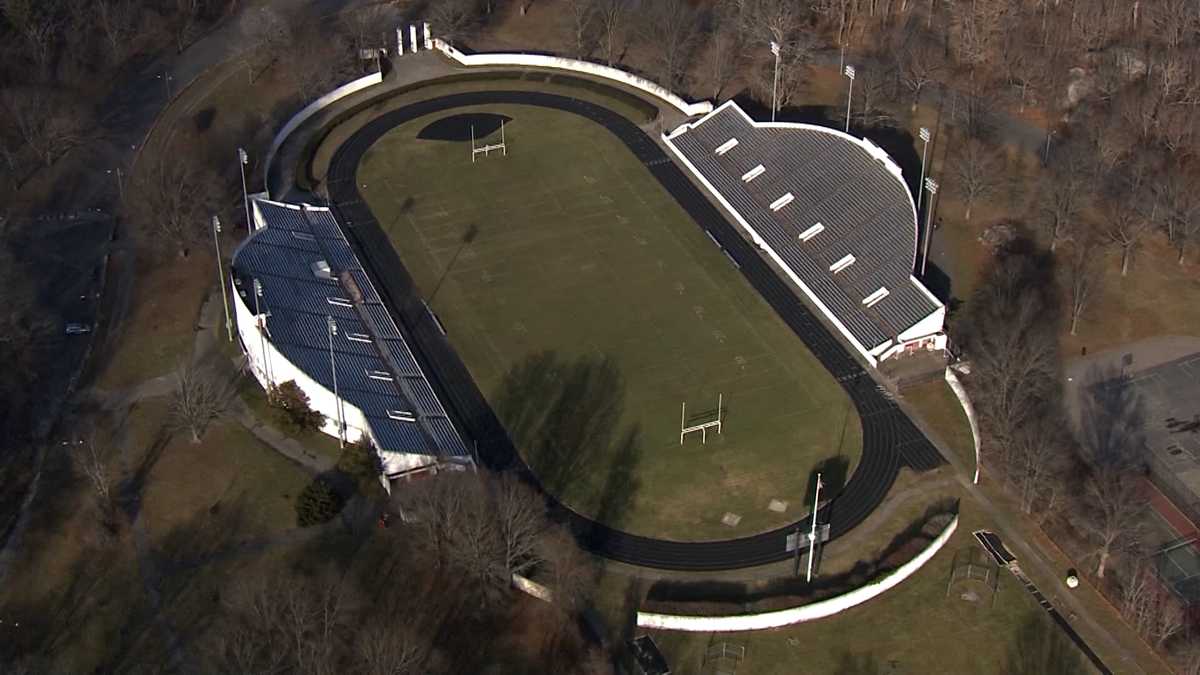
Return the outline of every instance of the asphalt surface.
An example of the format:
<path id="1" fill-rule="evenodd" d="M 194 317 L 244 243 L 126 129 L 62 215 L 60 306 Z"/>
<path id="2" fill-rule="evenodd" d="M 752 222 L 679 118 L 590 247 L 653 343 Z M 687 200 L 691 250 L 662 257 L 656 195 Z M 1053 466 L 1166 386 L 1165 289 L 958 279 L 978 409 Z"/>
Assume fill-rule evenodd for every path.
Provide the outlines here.
<path id="1" fill-rule="evenodd" d="M 707 230 L 740 266 L 742 273 L 845 389 L 857 408 L 863 428 L 862 461 L 840 494 L 818 511 L 820 521 L 829 524 L 831 540 L 856 527 L 883 501 L 903 465 L 918 471 L 931 470 L 945 461 L 937 450 L 854 358 L 684 174 L 657 143 L 631 121 L 603 107 L 573 98 L 539 92 L 491 91 L 450 95 L 419 102 L 377 117 L 349 138 L 334 154 L 327 180 L 331 205 L 356 249 L 423 361 L 430 379 L 467 438 L 477 442 L 480 462 L 491 469 L 520 471 L 532 484 L 538 484 L 454 350 L 429 315 L 403 263 L 360 195 L 355 177 L 363 153 L 393 127 L 420 116 L 466 106 L 488 104 L 536 105 L 575 113 L 606 127 L 634 153 L 698 224 Z M 680 542 L 644 537 L 616 530 L 569 509 L 547 494 L 554 513 L 569 526 L 585 549 L 604 557 L 636 565 L 675 570 L 720 570 L 754 566 L 789 559 L 785 538 L 808 521 L 807 515 L 792 525 L 752 536 L 720 541 Z"/>

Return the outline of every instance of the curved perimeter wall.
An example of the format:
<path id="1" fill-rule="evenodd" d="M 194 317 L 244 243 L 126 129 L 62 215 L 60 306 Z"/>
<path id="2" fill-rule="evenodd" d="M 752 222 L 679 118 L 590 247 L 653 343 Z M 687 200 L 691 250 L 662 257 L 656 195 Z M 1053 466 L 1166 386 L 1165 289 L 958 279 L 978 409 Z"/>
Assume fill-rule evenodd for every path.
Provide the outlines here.
<path id="1" fill-rule="evenodd" d="M 264 164 L 264 176 L 269 176 L 270 167 L 275 155 L 286 139 L 302 124 L 314 115 L 329 105 L 354 93 L 383 82 L 383 75 L 380 71 L 344 84 L 310 103 L 288 120 L 273 139 Z M 274 199 L 282 195 L 272 195 Z"/>
<path id="2" fill-rule="evenodd" d="M 947 367 L 944 376 L 945 380 L 958 399 L 968 420 L 972 435 L 975 458 L 975 469 L 973 477 L 973 483 L 978 485 L 980 474 L 980 450 L 981 436 L 976 413 L 963 384 L 951 368 Z"/>
<path id="3" fill-rule="evenodd" d="M 866 585 L 845 594 L 798 607 L 761 613 L 710 617 L 638 612 L 637 625 L 642 628 L 691 632 L 733 632 L 771 629 L 828 617 L 864 603 L 895 587 L 918 571 L 942 549 L 956 530 L 960 519 L 956 516 L 924 551 L 889 574 Z"/>
<path id="4" fill-rule="evenodd" d="M 467 55 L 441 39 L 433 39 L 433 47 L 449 58 L 465 66 L 511 66 L 536 67 L 572 71 L 615 81 L 638 89 L 666 102 L 688 116 L 705 115 L 714 109 L 713 103 L 707 101 L 689 103 L 663 86 L 649 80 L 616 68 L 581 60 L 537 54 L 509 53 L 493 53 Z"/>

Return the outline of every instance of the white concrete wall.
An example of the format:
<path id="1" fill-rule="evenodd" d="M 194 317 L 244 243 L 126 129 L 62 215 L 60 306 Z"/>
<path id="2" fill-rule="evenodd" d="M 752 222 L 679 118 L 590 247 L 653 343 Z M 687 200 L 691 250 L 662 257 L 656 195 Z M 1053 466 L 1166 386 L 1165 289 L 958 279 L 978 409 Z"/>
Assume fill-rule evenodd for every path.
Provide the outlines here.
<path id="1" fill-rule="evenodd" d="M 282 127 L 273 140 L 264 165 L 268 171 L 275 155 L 279 148 L 289 135 L 304 122 L 318 112 L 332 103 L 383 81 L 383 73 L 377 72 L 344 84 L 314 101 L 297 113 Z"/>
<path id="2" fill-rule="evenodd" d="M 967 417 L 972 434 L 975 458 L 975 467 L 973 483 L 978 484 L 980 473 L 980 460 L 981 438 L 977 416 L 964 386 L 952 369 L 948 367 L 945 371 L 945 380 L 958 399 Z"/>
<path id="3" fill-rule="evenodd" d="M 264 389 L 292 380 L 309 396 L 311 408 L 325 415 L 325 424 L 321 430 L 336 438 L 338 434 L 336 422 L 338 415 L 335 398 L 332 392 L 314 380 L 282 355 L 266 337 L 260 334 L 253 310 L 253 289 L 246 288 L 247 298 L 242 298 L 237 290 L 232 294 L 238 330 L 251 370 Z M 346 440 L 351 443 L 368 434 L 366 420 L 361 410 L 351 404 L 343 402 L 342 412 L 346 425 Z"/>
<path id="4" fill-rule="evenodd" d="M 649 80 L 616 68 L 581 60 L 537 54 L 508 53 L 500 54 L 465 54 L 438 37 L 432 40 L 433 47 L 458 63 L 468 66 L 510 66 L 547 68 L 577 72 L 619 82 L 650 94 L 666 102 L 688 116 L 705 115 L 713 110 L 713 104 L 708 101 L 689 103 L 666 88 Z"/>
<path id="5" fill-rule="evenodd" d="M 916 557 L 884 577 L 848 593 L 799 607 L 753 614 L 746 614 L 727 616 L 693 616 L 638 612 L 637 625 L 642 628 L 694 632 L 732 632 L 771 629 L 831 616 L 868 601 L 893 588 L 914 574 L 933 558 L 945 545 L 957 528 L 959 520 L 956 516 L 930 545 Z"/>

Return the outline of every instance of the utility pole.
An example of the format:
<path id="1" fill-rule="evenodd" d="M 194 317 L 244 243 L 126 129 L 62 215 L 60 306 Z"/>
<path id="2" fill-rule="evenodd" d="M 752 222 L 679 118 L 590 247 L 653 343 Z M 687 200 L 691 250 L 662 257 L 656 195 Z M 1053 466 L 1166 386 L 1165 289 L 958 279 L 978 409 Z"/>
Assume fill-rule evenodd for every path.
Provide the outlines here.
<path id="1" fill-rule="evenodd" d="M 336 364 L 334 356 L 333 345 L 333 336 L 337 334 L 337 325 L 332 316 L 327 315 L 327 321 L 329 344 L 330 357 L 333 385 L 333 389 L 338 417 L 337 422 L 339 442 L 339 447 L 345 448 L 345 443 L 344 424 L 341 401 L 338 390 Z"/>
<path id="2" fill-rule="evenodd" d="M 771 118 L 772 122 L 776 122 L 776 112 L 778 107 L 777 100 L 777 92 L 779 76 L 781 45 L 775 41 L 770 41 L 770 48 L 775 58 L 775 64 L 772 97 L 772 113 Z"/>
<path id="3" fill-rule="evenodd" d="M 821 473 L 817 474 L 816 486 L 812 511 L 812 520 L 810 536 L 810 541 L 806 579 L 806 582 L 811 582 L 814 560 L 816 551 L 817 535 L 817 513 L 819 501 L 819 496 L 822 486 Z"/>
<path id="4" fill-rule="evenodd" d="M 934 211 L 934 196 L 937 192 L 938 188 L 938 183 L 931 178 L 925 178 L 925 187 L 929 192 L 931 196 L 929 205 L 926 211 L 926 225 L 920 274 L 923 278 L 925 274 L 931 237 L 931 229 L 932 215 Z"/>
<path id="5" fill-rule="evenodd" d="M 853 88 L 853 83 L 856 76 L 855 66 L 847 65 L 844 68 L 844 74 L 850 81 L 849 87 L 846 112 L 845 131 L 847 133 L 849 132 L 851 109 L 851 104 Z"/>
<path id="6" fill-rule="evenodd" d="M 229 306 L 223 272 L 223 267 L 218 235 L 221 231 L 221 226 L 218 216 L 213 215 L 211 219 L 218 271 L 218 276 L 221 287 L 222 296 L 228 340 L 232 343 L 232 324 L 229 310 Z"/>
<path id="7" fill-rule="evenodd" d="M 116 181 L 118 189 L 119 200 L 122 204 L 124 199 L 123 192 L 123 176 L 121 167 L 119 165 L 113 169 L 107 171 L 107 173 L 111 175 L 115 174 Z"/>
<path id="8" fill-rule="evenodd" d="M 248 194 L 246 184 L 245 167 L 248 163 L 248 155 L 244 149 L 240 147 L 237 150 L 239 161 L 239 165 L 241 176 L 244 203 L 246 214 L 248 236 L 254 229 L 248 202 Z"/>
<path id="9" fill-rule="evenodd" d="M 919 130 L 919 136 L 923 143 L 923 147 L 921 165 L 921 176 L 918 183 L 917 210 L 919 215 L 922 201 L 924 181 L 926 172 L 926 162 L 928 145 L 931 139 L 931 133 L 928 128 L 922 127 Z"/>

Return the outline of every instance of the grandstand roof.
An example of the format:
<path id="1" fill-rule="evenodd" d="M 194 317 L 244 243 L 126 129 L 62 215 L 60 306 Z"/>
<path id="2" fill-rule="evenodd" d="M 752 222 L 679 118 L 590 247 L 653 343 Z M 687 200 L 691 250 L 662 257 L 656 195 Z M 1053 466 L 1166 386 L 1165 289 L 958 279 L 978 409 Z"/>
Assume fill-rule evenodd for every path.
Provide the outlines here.
<path id="1" fill-rule="evenodd" d="M 880 147 L 835 130 L 813 125 L 756 122 L 731 100 L 696 122 L 681 127 L 668 137 L 668 142 L 744 226 L 757 234 L 756 243 L 768 250 L 801 281 L 807 292 L 867 352 L 876 352 L 928 317 L 943 310 L 942 304 L 912 275 L 916 258 L 917 228 L 915 206 L 898 167 Z"/>
<path id="2" fill-rule="evenodd" d="M 329 209 L 255 199 L 255 206 L 264 223 L 240 246 L 233 259 L 233 273 L 238 291 L 253 308 L 253 280 L 258 279 L 262 287 L 261 310 L 268 313 L 267 331 L 271 344 L 287 359 L 328 390 L 333 391 L 327 316 L 335 318 L 338 330 L 333 346 L 340 398 L 363 411 L 379 451 L 462 459 L 470 458 L 469 452 L 370 280 Z M 393 418 L 401 412 L 412 413 L 416 422 Z"/>

